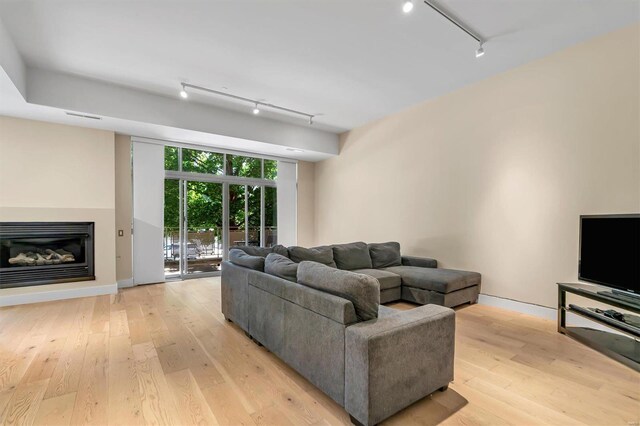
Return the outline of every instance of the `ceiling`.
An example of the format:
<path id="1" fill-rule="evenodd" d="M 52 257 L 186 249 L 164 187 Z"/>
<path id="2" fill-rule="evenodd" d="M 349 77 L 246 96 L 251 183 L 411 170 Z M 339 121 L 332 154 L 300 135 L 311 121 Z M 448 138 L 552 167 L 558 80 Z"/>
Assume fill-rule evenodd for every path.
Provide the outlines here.
<path id="1" fill-rule="evenodd" d="M 320 115 L 316 121 L 321 128 L 335 132 L 350 129 L 574 44 L 640 20 L 640 0 L 439 0 L 438 4 L 452 13 L 487 40 L 485 57 L 475 59 L 476 42 L 418 0 L 412 14 L 402 14 L 400 0 L 241 0 L 219 1 L 84 1 L 0 1 L 0 17 L 27 65 L 130 86 L 154 93 L 175 97 L 183 81 Z M 191 101 L 211 103 L 230 109 L 245 110 L 248 106 L 202 94 Z"/>

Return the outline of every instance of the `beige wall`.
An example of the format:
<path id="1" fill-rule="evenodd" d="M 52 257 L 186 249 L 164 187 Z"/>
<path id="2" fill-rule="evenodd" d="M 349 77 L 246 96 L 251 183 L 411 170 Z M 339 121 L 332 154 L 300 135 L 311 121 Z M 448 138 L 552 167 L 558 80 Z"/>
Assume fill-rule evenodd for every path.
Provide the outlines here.
<path id="1" fill-rule="evenodd" d="M 114 156 L 114 132 L 76 127 L 0 116 L 0 221 L 95 221 L 95 268 L 96 280 L 92 281 L 0 290 L 0 298 L 10 299 L 19 295 L 36 293 L 46 287 L 47 291 L 81 289 L 85 292 L 88 287 L 107 287 L 97 291 L 115 291 L 115 248 Z"/>
<path id="2" fill-rule="evenodd" d="M 313 245 L 315 237 L 314 232 L 315 213 L 314 196 L 314 177 L 315 163 L 299 161 L 297 173 L 297 245 L 309 247 Z"/>
<path id="3" fill-rule="evenodd" d="M 483 274 L 482 293 L 548 306 L 556 306 L 555 282 L 577 280 L 578 218 L 580 214 L 640 212 L 640 27 L 635 26 L 581 44 L 341 135 L 341 155 L 315 165 L 315 245 L 356 240 L 373 241 L 400 240 L 404 253 L 436 257 L 444 267 L 476 270 Z M 490 53 L 481 60 L 491 60 Z"/>
<path id="4" fill-rule="evenodd" d="M 115 200 L 116 254 L 116 277 L 118 282 L 125 286 L 132 284 L 132 238 L 131 234 L 132 222 L 132 187 L 131 154 L 131 137 L 124 135 L 115 135 Z M 119 231 L 123 232 L 122 236 L 119 235 Z"/>

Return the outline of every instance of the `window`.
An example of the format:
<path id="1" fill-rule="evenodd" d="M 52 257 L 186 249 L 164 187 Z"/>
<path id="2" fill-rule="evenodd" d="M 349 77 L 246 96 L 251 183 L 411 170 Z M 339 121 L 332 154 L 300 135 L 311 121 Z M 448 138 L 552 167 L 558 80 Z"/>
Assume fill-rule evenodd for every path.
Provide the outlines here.
<path id="1" fill-rule="evenodd" d="M 261 178 L 262 176 L 261 164 L 262 160 L 258 158 L 247 157 L 234 155 L 227 155 L 226 164 L 226 175 L 253 178 Z"/>
<path id="2" fill-rule="evenodd" d="M 269 160 L 265 159 L 264 162 L 264 177 L 265 179 L 274 180 L 277 178 L 277 167 L 278 165 L 276 160 Z"/>
<path id="3" fill-rule="evenodd" d="M 278 161 L 239 155 L 225 154 L 216 152 L 171 146 L 164 146 L 164 166 L 166 171 L 177 171 L 207 174 L 232 176 L 244 178 L 262 179 L 269 180 L 276 180 L 278 172 Z"/>
<path id="4" fill-rule="evenodd" d="M 265 206 L 264 211 L 265 221 L 264 219 L 265 228 L 264 245 L 267 247 L 271 247 L 277 244 L 277 188 L 265 186 L 264 189 Z"/>
<path id="5" fill-rule="evenodd" d="M 179 165 L 178 156 L 179 148 L 171 146 L 165 146 L 164 151 L 164 166 L 166 170 L 179 171 Z"/>
<path id="6" fill-rule="evenodd" d="M 182 148 L 182 171 L 212 174 L 222 174 L 223 168 L 224 155 L 218 153 Z"/>

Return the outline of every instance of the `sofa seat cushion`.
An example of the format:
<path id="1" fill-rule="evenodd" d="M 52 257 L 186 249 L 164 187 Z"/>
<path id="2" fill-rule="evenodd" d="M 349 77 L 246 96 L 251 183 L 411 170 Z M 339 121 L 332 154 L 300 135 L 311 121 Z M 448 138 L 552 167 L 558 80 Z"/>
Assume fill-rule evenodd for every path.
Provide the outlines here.
<path id="1" fill-rule="evenodd" d="M 402 259 L 400 249 L 400 244 L 397 242 L 387 242 L 385 243 L 372 243 L 368 244 L 369 251 L 372 262 L 372 267 L 377 269 L 382 268 L 402 265 Z"/>
<path id="2" fill-rule="evenodd" d="M 316 262 L 308 261 L 302 261 L 298 267 L 297 279 L 300 284 L 344 298 L 352 302 L 357 317 L 359 321 L 365 321 L 379 317 L 378 313 L 380 297 L 380 287 L 378 281 L 372 277 L 365 275 L 337 269 Z"/>
<path id="3" fill-rule="evenodd" d="M 298 263 L 305 261 L 311 261 L 320 263 L 335 268 L 337 264 L 334 262 L 333 249 L 329 246 L 321 246 L 312 248 L 308 248 L 297 246 L 288 247 L 288 253 L 291 260 Z"/>
<path id="4" fill-rule="evenodd" d="M 270 253 L 266 256 L 265 261 L 264 272 L 293 282 L 297 282 L 297 275 L 298 263 L 296 263 L 287 257 L 274 253 Z"/>
<path id="5" fill-rule="evenodd" d="M 377 269 L 358 269 L 351 272 L 353 272 L 370 276 L 377 279 L 380 285 L 381 290 L 384 290 L 399 287 L 401 286 L 401 277 L 394 273 L 388 271 Z"/>
<path id="6" fill-rule="evenodd" d="M 481 279 L 481 275 L 476 272 L 463 271 L 439 268 L 426 268 L 411 266 L 397 266 L 383 269 L 386 271 L 400 275 L 402 281 L 402 285 L 405 286 L 435 291 L 446 294 L 454 291 L 480 284 Z"/>
<path id="7" fill-rule="evenodd" d="M 339 269 L 346 270 L 351 270 L 372 268 L 372 262 L 367 244 L 363 242 L 356 242 L 352 243 L 332 245 L 334 261 Z"/>

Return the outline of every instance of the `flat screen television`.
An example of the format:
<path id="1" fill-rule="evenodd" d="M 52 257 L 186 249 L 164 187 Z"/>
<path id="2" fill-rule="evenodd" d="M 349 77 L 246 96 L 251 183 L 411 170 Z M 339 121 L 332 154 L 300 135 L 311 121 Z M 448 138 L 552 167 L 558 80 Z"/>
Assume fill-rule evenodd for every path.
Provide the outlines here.
<path id="1" fill-rule="evenodd" d="M 640 294 L 640 214 L 629 214 L 627 215 L 584 215 L 580 217 L 579 279 L 618 289 Z"/>

